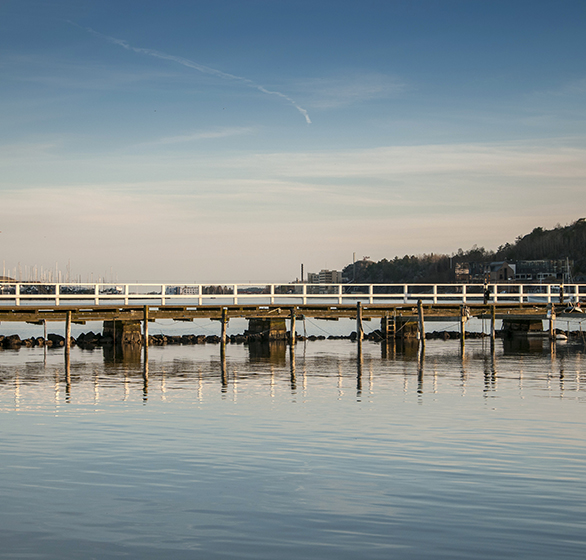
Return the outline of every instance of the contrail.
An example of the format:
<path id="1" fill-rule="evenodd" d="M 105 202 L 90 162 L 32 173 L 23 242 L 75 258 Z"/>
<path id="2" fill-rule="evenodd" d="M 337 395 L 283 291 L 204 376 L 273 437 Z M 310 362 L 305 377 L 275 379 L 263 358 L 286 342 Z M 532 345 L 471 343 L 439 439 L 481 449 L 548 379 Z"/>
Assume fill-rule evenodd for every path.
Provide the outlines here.
<path id="1" fill-rule="evenodd" d="M 150 56 L 157 58 L 174 62 L 206 74 L 210 74 L 221 78 L 240 82 L 261 92 L 267 94 L 279 96 L 293 105 L 304 117 L 308 124 L 312 123 L 307 111 L 301 107 L 290 97 L 278 91 L 269 90 L 257 84 L 250 79 L 223 72 L 213 68 L 202 65 L 185 58 L 167 54 L 154 50 L 145 48 L 133 47 L 125 41 L 108 36 L 98 32 L 90 28 L 84 28 L 89 32 L 99 37 L 133 52 Z M 69 22 L 78 27 L 81 27 L 73 22 Z"/>

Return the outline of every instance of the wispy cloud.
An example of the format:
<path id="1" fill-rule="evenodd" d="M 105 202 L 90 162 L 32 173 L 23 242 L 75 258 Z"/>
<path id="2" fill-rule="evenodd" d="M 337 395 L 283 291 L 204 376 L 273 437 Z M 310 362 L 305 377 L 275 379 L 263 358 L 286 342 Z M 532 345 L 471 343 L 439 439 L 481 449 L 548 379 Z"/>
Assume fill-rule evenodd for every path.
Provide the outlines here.
<path id="1" fill-rule="evenodd" d="M 399 94 L 407 89 L 407 85 L 397 78 L 379 73 L 360 73 L 334 77 L 313 79 L 302 84 L 302 88 L 309 97 L 309 103 L 314 107 L 322 109 L 329 109 L 343 107 L 354 104 L 377 99 L 384 99 Z"/>
<path id="2" fill-rule="evenodd" d="M 287 101 L 297 109 L 304 117 L 308 125 L 312 122 L 307 111 L 296 103 L 292 98 L 281 92 L 274 90 L 270 90 L 262 86 L 247 78 L 224 72 L 198 63 L 183 57 L 167 54 L 156 50 L 132 46 L 126 41 L 105 35 L 90 28 L 85 28 L 88 32 L 109 42 L 132 52 L 149 56 L 156 58 L 173 62 L 202 73 L 215 76 L 222 79 L 239 82 L 247 86 L 269 95 L 275 95 Z M 71 21 L 70 22 L 77 27 L 81 27 Z"/>
<path id="3" fill-rule="evenodd" d="M 236 127 L 234 128 L 228 128 L 196 132 L 191 134 L 178 135 L 169 137 L 164 137 L 151 142 L 141 143 L 140 146 L 170 145 L 207 140 L 224 138 L 243 135 L 251 133 L 253 129 L 249 127 Z"/>

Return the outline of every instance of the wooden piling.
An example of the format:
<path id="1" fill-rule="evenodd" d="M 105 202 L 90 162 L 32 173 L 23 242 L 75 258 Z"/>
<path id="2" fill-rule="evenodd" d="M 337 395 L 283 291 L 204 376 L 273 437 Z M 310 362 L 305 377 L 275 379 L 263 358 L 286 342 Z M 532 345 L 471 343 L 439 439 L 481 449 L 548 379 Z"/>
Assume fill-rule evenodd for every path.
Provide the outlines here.
<path id="1" fill-rule="evenodd" d="M 466 306 L 462 305 L 460 308 L 460 338 L 461 348 L 462 352 L 463 352 L 465 344 L 465 324 L 467 319 L 466 312 Z"/>
<path id="2" fill-rule="evenodd" d="M 69 354 L 71 346 L 71 323 L 72 315 L 70 310 L 69 309 L 66 313 L 66 319 L 65 342 L 65 350 L 66 354 Z"/>
<path id="3" fill-rule="evenodd" d="M 221 332 L 221 342 L 222 346 L 225 346 L 227 337 L 228 312 L 227 308 L 223 307 L 225 308 L 222 308 L 222 317 L 221 321 L 222 325 Z"/>
<path id="4" fill-rule="evenodd" d="M 356 324 L 357 340 L 361 343 L 363 339 L 362 311 L 361 302 L 357 302 L 356 319 Z"/>
<path id="5" fill-rule="evenodd" d="M 425 344 L 425 335 L 424 318 L 423 305 L 421 300 L 418 300 L 417 304 L 418 314 L 418 334 L 421 345 L 424 346 Z"/>
<path id="6" fill-rule="evenodd" d="M 556 317 L 555 306 L 551 303 L 548 310 L 549 314 L 549 336 L 551 340 L 555 340 L 555 323 Z"/>
<path id="7" fill-rule="evenodd" d="M 148 348 L 148 341 L 149 343 L 148 336 L 149 338 L 148 323 L 149 309 L 147 305 L 145 305 L 143 309 L 143 331 L 144 345 L 145 349 Z"/>
<path id="8" fill-rule="evenodd" d="M 496 337 L 496 307 L 493 303 L 493 305 L 491 305 L 491 342 L 495 343 L 494 342 Z"/>
<path id="9" fill-rule="evenodd" d="M 149 310 L 146 304 L 143 309 L 143 338 L 144 342 L 143 347 L 144 356 L 143 361 L 143 375 L 148 382 L 148 355 L 149 339 L 148 322 L 148 318 Z"/>
<path id="10" fill-rule="evenodd" d="M 296 319 L 295 308 L 291 308 L 290 313 L 290 344 L 293 346 L 296 342 Z"/>

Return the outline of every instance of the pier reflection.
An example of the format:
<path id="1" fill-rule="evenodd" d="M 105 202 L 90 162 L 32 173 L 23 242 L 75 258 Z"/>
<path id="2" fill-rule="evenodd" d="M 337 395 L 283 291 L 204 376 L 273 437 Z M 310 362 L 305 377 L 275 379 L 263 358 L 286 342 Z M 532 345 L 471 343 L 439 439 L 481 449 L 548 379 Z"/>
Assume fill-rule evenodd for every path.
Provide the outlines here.
<path id="1" fill-rule="evenodd" d="M 286 366 L 287 344 L 285 341 L 279 340 L 278 341 L 258 342 L 251 342 L 248 346 L 249 359 L 251 363 L 258 362 L 268 362 L 275 365 L 282 366 Z"/>
<path id="2" fill-rule="evenodd" d="M 19 391 L 47 381 L 50 385 L 52 398 L 78 401 L 91 393 L 95 401 L 101 400 L 119 384 L 125 400 L 138 389 L 144 402 L 159 394 L 159 383 L 165 399 L 174 398 L 193 385 L 200 400 L 206 398 L 206 387 L 213 387 L 215 393 L 236 395 L 238 385 L 259 383 L 270 386 L 270 394 L 276 398 L 284 387 L 292 396 L 302 389 L 304 397 L 309 396 L 321 385 L 333 382 L 340 398 L 352 394 L 361 400 L 367 387 L 371 396 L 400 380 L 405 393 L 416 394 L 422 399 L 425 394 L 457 387 L 459 392 L 476 392 L 486 397 L 494 396 L 502 385 L 513 379 L 523 391 L 540 384 L 549 391 L 556 390 L 567 396 L 586 389 L 580 376 L 585 348 L 581 341 L 562 342 L 543 339 L 533 340 L 498 340 L 493 344 L 488 340 L 468 341 L 465 354 L 459 353 L 459 341 L 429 341 L 424 348 L 414 340 L 399 340 L 379 345 L 367 340 L 363 344 L 344 342 L 311 342 L 294 346 L 278 342 L 241 346 L 178 346 L 171 348 L 152 347 L 143 353 L 144 348 L 133 346 L 112 346 L 91 350 L 74 347 L 65 355 L 61 349 L 45 350 L 26 349 L 5 351 L 5 358 L 0 364 L 0 391 L 13 385 L 17 369 L 6 364 L 11 361 L 16 364 L 21 356 Z M 29 361 L 35 355 L 37 362 Z"/>
<path id="3" fill-rule="evenodd" d="M 138 344 L 115 344 L 111 345 L 103 345 L 102 350 L 105 363 L 118 364 L 140 365 L 141 363 L 142 346 Z"/>

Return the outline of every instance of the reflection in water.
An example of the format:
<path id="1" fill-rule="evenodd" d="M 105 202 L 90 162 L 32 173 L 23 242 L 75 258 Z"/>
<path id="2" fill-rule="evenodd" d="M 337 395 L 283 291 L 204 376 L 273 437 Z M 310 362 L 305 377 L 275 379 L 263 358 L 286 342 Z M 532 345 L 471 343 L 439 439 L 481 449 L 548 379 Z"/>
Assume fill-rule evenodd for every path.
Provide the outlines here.
<path id="1" fill-rule="evenodd" d="M 362 341 L 358 340 L 357 345 L 357 357 L 356 355 L 357 371 L 356 382 L 357 398 L 361 398 L 362 388 L 362 378 L 363 356 L 363 345 Z"/>
<path id="2" fill-rule="evenodd" d="M 274 340 L 276 341 L 260 342 L 252 342 L 248 344 L 249 360 L 252 362 L 268 362 L 280 366 L 286 366 L 286 359 L 287 343 L 282 340 Z"/>
<path id="3" fill-rule="evenodd" d="M 231 392 L 236 399 L 237 383 L 249 383 L 256 377 L 270 387 L 269 395 L 277 397 L 282 378 L 286 375 L 289 394 L 296 394 L 302 385 L 304 396 L 317 379 L 333 378 L 339 399 L 348 394 L 348 381 L 351 374 L 356 397 L 362 398 L 364 375 L 368 374 L 369 394 L 374 396 L 381 386 L 401 379 L 403 392 L 421 396 L 428 392 L 441 392 L 444 380 L 458 374 L 458 385 L 464 395 L 481 380 L 480 390 L 485 397 L 496 393 L 503 378 L 515 379 L 522 395 L 534 379 L 543 378 L 549 391 L 558 390 L 564 393 L 580 391 L 580 362 L 584 349 L 581 343 L 550 344 L 549 340 L 540 340 L 541 352 L 537 352 L 534 344 L 519 344 L 515 341 L 505 340 L 490 344 L 480 340 L 469 341 L 467 351 L 461 356 L 456 341 L 429 341 L 424 348 L 412 340 L 397 341 L 395 345 L 385 343 L 386 350 L 379 349 L 377 344 L 367 341 L 361 344 L 335 341 L 313 342 L 303 346 L 303 352 L 297 353 L 297 348 L 283 343 L 229 346 L 152 347 L 144 354 L 145 358 L 136 362 L 138 354 L 132 349 L 120 348 L 116 352 L 113 347 L 91 351 L 73 348 L 69 354 L 48 350 L 48 363 L 44 366 L 44 350 L 20 350 L 18 356 L 35 355 L 39 357 L 38 366 L 25 368 L 27 386 L 50 378 L 52 399 L 59 403 L 60 391 L 65 391 L 65 402 L 80 398 L 83 384 L 90 380 L 93 403 L 104 402 L 103 382 L 106 378 L 110 385 L 120 379 L 121 400 L 130 400 L 138 377 L 141 381 L 142 397 L 145 403 L 153 390 L 153 378 L 162 399 L 169 399 L 178 380 L 183 379 L 185 388 L 190 387 L 190 380 L 197 379 L 198 400 L 202 401 L 205 396 L 204 390 L 209 380 L 221 381 L 221 394 Z M 16 382 L 13 370 L 0 364 L 0 386 L 9 379 L 20 389 L 22 377 Z M 433 381 L 427 384 L 425 376 L 433 372 Z M 232 366 L 230 375 L 227 364 L 229 354 Z M 176 353 L 181 359 L 168 361 Z M 153 351 L 158 359 L 149 359 Z M 554 386 L 550 383 L 555 379 L 559 382 Z M 368 361 L 368 373 L 364 368 Z M 210 356 L 203 359 L 196 356 Z"/>
<path id="4" fill-rule="evenodd" d="M 105 362 L 114 363 L 133 364 L 137 365 L 141 363 L 141 344 L 125 344 L 117 343 L 119 344 L 106 345 L 102 347 L 102 350 Z"/>
<path id="5" fill-rule="evenodd" d="M 420 344 L 418 353 L 417 358 L 418 356 L 417 377 L 418 381 L 417 392 L 421 396 L 423 393 L 424 365 L 425 361 L 425 344 Z"/>
<path id="6" fill-rule="evenodd" d="M 89 351 L 73 348 L 64 380 L 62 351 L 49 351 L 45 368 L 42 349 L 0 354 L 0 409 L 3 413 L 0 446 L 5 452 L 0 479 L 2 556 L 9 558 L 78 558 L 90 555 L 107 560 L 118 558 L 231 558 L 280 559 L 359 558 L 363 560 L 437 558 L 493 558 L 528 560 L 584 557 L 583 497 L 586 490 L 585 388 L 580 382 L 583 345 L 559 345 L 553 361 L 549 352 L 505 354 L 499 340 L 494 348 L 469 339 L 464 358 L 459 351 L 459 342 L 427 341 L 424 353 L 404 349 L 393 359 L 367 340 L 359 348 L 346 341 L 324 341 L 290 349 L 289 364 L 266 356 L 253 361 L 246 346 L 229 345 L 222 350 L 216 345 L 150 347 L 150 358 L 141 363 L 106 360 L 101 350 Z M 220 374 L 229 391 L 239 386 L 238 402 L 227 399 L 218 389 Z M 362 399 L 361 379 L 368 374 L 368 400 Z M 67 405 L 60 401 L 65 384 L 71 397 Z M 518 390 L 520 369 L 523 373 L 523 395 Z"/>
<path id="7" fill-rule="evenodd" d="M 295 344 L 293 343 L 289 345 L 290 363 L 290 370 L 291 378 L 290 376 L 291 388 L 291 392 L 294 393 L 296 392 L 296 375 L 295 352 Z"/>
<path id="8" fill-rule="evenodd" d="M 228 385 L 228 381 L 226 359 L 226 349 L 225 344 L 222 343 L 220 346 L 220 353 L 221 375 L 221 381 L 222 387 L 221 392 L 225 394 L 227 391 Z"/>

